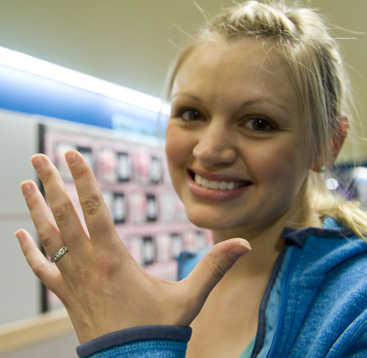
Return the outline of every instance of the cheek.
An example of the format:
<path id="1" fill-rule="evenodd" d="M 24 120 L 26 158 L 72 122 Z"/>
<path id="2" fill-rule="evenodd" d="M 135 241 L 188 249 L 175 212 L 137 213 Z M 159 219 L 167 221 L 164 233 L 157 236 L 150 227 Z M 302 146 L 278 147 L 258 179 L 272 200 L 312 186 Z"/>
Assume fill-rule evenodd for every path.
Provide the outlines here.
<path id="1" fill-rule="evenodd" d="M 172 124 L 168 124 L 166 132 L 166 143 L 165 148 L 168 166 L 172 177 L 174 174 L 173 172 L 175 168 L 181 167 L 185 165 L 192 151 L 192 147 L 190 137 L 187 133 L 176 125 Z"/>
<path id="2" fill-rule="evenodd" d="M 265 181 L 273 183 L 281 182 L 285 183 L 286 182 L 290 183 L 302 177 L 307 173 L 305 155 L 300 155 L 300 151 L 297 150 L 297 145 L 290 143 L 286 144 L 270 145 L 266 148 L 258 148 L 258 150 L 249 157 L 249 165 L 253 171 L 253 175 L 259 180 Z"/>

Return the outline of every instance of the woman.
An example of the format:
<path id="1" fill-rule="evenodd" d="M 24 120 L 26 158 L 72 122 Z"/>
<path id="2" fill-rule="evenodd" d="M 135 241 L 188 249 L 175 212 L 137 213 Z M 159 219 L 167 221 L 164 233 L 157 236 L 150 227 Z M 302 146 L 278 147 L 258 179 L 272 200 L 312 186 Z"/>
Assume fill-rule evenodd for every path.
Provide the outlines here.
<path id="1" fill-rule="evenodd" d="M 174 187 L 184 205 L 188 217 L 194 224 L 211 230 L 215 244 L 211 251 L 195 255 L 182 254 L 179 260 L 180 282 L 169 282 L 148 276 L 133 260 L 118 237 L 92 173 L 78 152 L 68 151 L 66 158 L 76 185 L 89 234 L 85 233 L 65 191 L 57 170 L 44 155 L 34 155 L 32 162 L 45 187 L 52 215 L 33 181 L 22 182 L 22 190 L 43 246 L 56 266 L 44 258 L 27 232 L 21 229 L 16 233 L 25 256 L 35 273 L 64 303 L 82 345 L 77 349 L 80 357 L 212 357 L 361 357 L 367 354 L 367 335 L 366 331 L 367 281 L 364 272 L 367 248 L 363 235 L 367 230 L 367 216 L 356 204 L 332 197 L 324 188 L 323 174 L 335 161 L 351 124 L 348 108 L 348 84 L 336 43 L 329 35 L 321 18 L 311 9 L 289 8 L 282 4 L 248 1 L 226 11 L 215 18 L 180 55 L 172 71 L 168 87 L 172 110 L 166 134 L 166 150 L 169 169 Z"/>

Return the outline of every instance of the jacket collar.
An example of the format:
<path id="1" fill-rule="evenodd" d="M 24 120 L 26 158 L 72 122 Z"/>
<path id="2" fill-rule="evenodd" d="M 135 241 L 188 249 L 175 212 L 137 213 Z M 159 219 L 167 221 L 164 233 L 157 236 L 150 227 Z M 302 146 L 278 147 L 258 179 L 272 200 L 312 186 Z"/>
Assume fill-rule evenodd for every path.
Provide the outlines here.
<path id="1" fill-rule="evenodd" d="M 355 236 L 355 233 L 350 229 L 346 227 L 341 226 L 334 218 L 330 217 L 324 217 L 322 228 L 316 227 L 308 227 L 297 229 L 286 227 L 284 229 L 281 236 L 285 240 L 287 245 L 295 245 L 301 248 L 304 246 L 307 237 L 312 235 L 313 236 L 328 238 L 345 237 Z"/>

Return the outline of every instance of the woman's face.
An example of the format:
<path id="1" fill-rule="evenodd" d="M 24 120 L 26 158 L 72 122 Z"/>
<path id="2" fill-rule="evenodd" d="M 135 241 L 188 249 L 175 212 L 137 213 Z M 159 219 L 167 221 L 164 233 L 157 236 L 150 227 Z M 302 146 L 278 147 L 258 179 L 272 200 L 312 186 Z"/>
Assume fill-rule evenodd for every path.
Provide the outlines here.
<path id="1" fill-rule="evenodd" d="M 304 144 L 301 124 L 304 118 L 288 74 L 286 65 L 270 46 L 254 39 L 248 39 L 229 42 L 220 39 L 199 45 L 183 63 L 176 76 L 172 92 L 172 111 L 166 134 L 166 150 L 168 165 L 174 188 L 184 204 L 188 218 L 196 225 L 218 231 L 237 233 L 265 229 L 283 215 L 289 213 L 300 204 L 302 190 L 311 164 L 311 154 Z"/>

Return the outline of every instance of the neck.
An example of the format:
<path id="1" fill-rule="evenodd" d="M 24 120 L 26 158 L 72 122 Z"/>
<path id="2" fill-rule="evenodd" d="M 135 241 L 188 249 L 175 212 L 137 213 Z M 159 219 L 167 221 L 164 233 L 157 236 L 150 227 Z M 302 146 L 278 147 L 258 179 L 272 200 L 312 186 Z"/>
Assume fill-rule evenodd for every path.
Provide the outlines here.
<path id="1" fill-rule="evenodd" d="M 244 278 L 269 277 L 275 262 L 280 253 L 283 249 L 285 244 L 281 234 L 285 227 L 292 227 L 296 228 L 301 227 L 314 226 L 321 227 L 321 222 L 317 215 L 310 210 L 306 199 L 302 205 L 295 208 L 291 208 L 283 215 L 264 228 L 256 230 L 256 228 L 243 228 L 239 230 L 212 231 L 214 244 L 224 240 L 236 237 L 242 237 L 249 241 L 252 248 L 251 251 L 239 259 L 225 275 L 225 281 L 234 280 L 243 281 Z"/>

